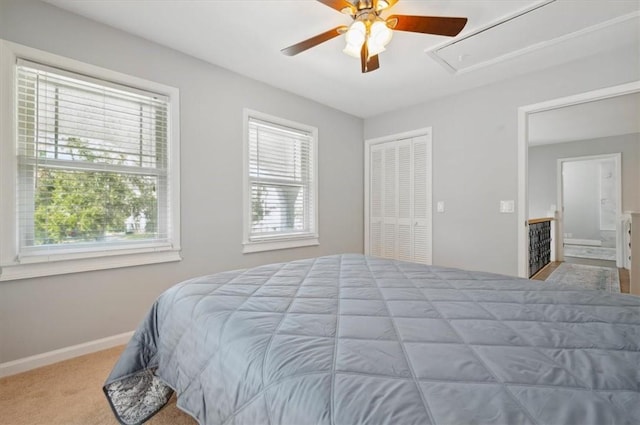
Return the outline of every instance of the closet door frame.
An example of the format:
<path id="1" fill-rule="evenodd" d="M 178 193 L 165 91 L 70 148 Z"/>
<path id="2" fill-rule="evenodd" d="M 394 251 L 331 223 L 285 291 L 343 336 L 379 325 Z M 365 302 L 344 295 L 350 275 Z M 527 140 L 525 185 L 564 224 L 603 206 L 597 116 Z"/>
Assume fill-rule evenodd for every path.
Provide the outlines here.
<path id="1" fill-rule="evenodd" d="M 427 136 L 427 179 L 429 184 L 427 190 L 427 194 L 428 200 L 432 200 L 433 192 L 433 186 L 432 127 L 426 127 L 421 129 L 395 134 L 378 138 L 369 139 L 365 140 L 364 159 L 364 187 L 365 191 L 364 196 L 364 228 L 364 251 L 365 255 L 370 255 L 370 203 L 371 199 L 370 174 L 370 169 L 371 149 L 375 145 L 423 136 Z M 433 259 L 433 251 L 432 247 L 433 241 L 433 212 L 431 209 L 430 220 L 431 236 L 429 240 L 429 245 L 428 249 L 431 254 L 431 259 Z"/>

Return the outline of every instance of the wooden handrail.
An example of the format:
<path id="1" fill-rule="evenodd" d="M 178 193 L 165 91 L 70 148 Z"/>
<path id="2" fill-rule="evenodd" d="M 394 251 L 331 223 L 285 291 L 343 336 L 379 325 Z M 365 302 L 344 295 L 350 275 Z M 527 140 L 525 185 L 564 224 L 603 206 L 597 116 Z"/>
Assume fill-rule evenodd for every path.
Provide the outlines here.
<path id="1" fill-rule="evenodd" d="M 544 218 L 529 219 L 527 224 L 533 224 L 545 222 L 550 221 L 556 220 L 555 219 L 551 217 L 548 217 Z"/>

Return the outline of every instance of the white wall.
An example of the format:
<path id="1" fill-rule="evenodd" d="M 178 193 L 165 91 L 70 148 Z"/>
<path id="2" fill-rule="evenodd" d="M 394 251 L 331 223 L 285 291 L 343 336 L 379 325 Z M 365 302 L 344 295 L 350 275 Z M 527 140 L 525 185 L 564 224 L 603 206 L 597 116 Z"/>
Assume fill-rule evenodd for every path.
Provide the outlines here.
<path id="1" fill-rule="evenodd" d="M 557 159 L 616 153 L 620 152 L 622 157 L 622 211 L 640 211 L 640 133 L 626 135 L 556 144 L 533 146 L 529 147 L 529 218 L 545 216 L 550 206 L 557 204 Z"/>
<path id="2" fill-rule="evenodd" d="M 363 252 L 363 120 L 171 50 L 40 2 L 0 0 L 0 38 L 179 88 L 181 97 L 182 225 L 183 262 L 6 282 L 0 283 L 0 363 L 133 330 L 157 296 L 171 285 L 192 276 L 267 263 L 346 252 Z M 319 218 L 320 246 L 255 254 L 241 255 L 242 227 L 242 112 L 245 107 L 319 128 Z"/>
<path id="3" fill-rule="evenodd" d="M 517 275 L 517 214 L 499 214 L 499 200 L 517 200 L 517 109 L 522 106 L 637 80 L 640 75 L 640 62 L 637 44 L 624 48 L 490 85 L 445 98 L 377 116 L 365 120 L 365 139 L 375 138 L 429 126 L 433 126 L 434 204 L 438 201 L 446 201 L 446 213 L 434 213 L 434 264 Z"/>
<path id="4" fill-rule="evenodd" d="M 616 231 L 619 220 L 617 208 L 618 198 L 622 195 L 618 193 L 617 182 L 619 173 L 617 172 L 616 161 L 612 159 L 600 161 L 599 192 L 599 221 L 598 228 L 602 231 Z M 640 181 L 635 182 L 640 184 Z"/>

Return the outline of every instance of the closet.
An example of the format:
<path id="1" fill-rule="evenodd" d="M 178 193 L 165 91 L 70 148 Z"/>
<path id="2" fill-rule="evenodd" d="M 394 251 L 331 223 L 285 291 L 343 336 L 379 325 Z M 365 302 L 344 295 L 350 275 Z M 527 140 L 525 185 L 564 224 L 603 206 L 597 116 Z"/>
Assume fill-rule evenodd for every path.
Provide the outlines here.
<path id="1" fill-rule="evenodd" d="M 432 176 L 431 139 L 430 130 L 424 130 L 419 134 L 411 136 L 403 135 L 376 141 L 368 141 L 366 145 L 367 165 L 366 188 L 365 253 L 374 256 L 428 264 L 432 263 L 432 201 L 431 196 Z"/>

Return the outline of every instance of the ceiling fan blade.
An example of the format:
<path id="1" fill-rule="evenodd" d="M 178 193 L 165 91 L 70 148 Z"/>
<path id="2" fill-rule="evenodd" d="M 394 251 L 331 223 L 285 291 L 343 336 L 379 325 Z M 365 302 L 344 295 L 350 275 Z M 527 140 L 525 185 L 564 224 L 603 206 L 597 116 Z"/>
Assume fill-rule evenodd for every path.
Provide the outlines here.
<path id="1" fill-rule="evenodd" d="M 459 34 L 467 23 L 467 18 L 453 17 L 437 17 L 421 16 L 399 15 L 392 15 L 387 20 L 387 25 L 391 28 L 395 30 L 431 34 L 449 36 L 455 36 Z"/>
<path id="2" fill-rule="evenodd" d="M 370 57 L 368 62 L 367 63 L 367 68 L 366 72 L 370 72 L 379 69 L 380 65 L 379 64 L 379 55 L 375 55 L 371 57 Z"/>
<path id="3" fill-rule="evenodd" d="M 350 2 L 346 0 L 316 0 L 342 13 L 347 13 L 354 16 L 357 11 L 354 5 Z"/>
<path id="4" fill-rule="evenodd" d="M 330 30 L 293 45 L 288 47 L 281 50 L 282 53 L 288 56 L 293 56 L 298 54 L 304 51 L 336 37 L 343 33 L 349 28 L 345 26 L 340 26 Z"/>
<path id="5" fill-rule="evenodd" d="M 361 51 L 361 69 L 362 73 L 366 73 L 377 70 L 379 67 L 379 60 L 378 55 L 376 55 L 369 57 L 369 53 L 368 49 L 367 42 L 364 42 Z"/>

